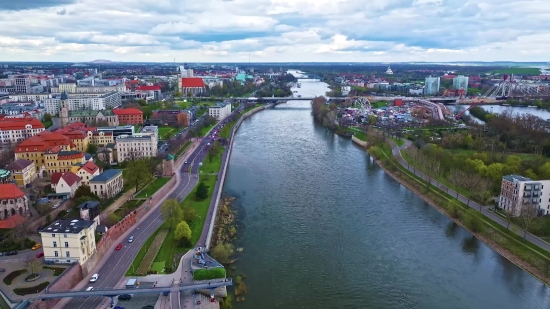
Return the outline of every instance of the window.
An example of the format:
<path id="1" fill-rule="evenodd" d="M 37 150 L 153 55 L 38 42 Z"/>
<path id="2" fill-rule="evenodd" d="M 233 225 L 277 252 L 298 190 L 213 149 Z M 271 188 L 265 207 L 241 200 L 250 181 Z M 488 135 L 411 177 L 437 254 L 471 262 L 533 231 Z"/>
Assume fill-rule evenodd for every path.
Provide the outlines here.
<path id="1" fill-rule="evenodd" d="M 67 234 L 64 234 L 64 238 L 67 238 Z"/>
<path id="2" fill-rule="evenodd" d="M 69 247 L 69 243 L 67 242 L 65 242 L 65 248 L 68 248 Z"/>
<path id="3" fill-rule="evenodd" d="M 53 241 L 53 247 L 57 247 L 57 242 L 55 241 Z"/>
<path id="4" fill-rule="evenodd" d="M 70 257 L 70 252 L 68 251 L 66 251 L 66 257 Z"/>
<path id="5" fill-rule="evenodd" d="M 60 256 L 58 254 L 58 251 L 54 251 L 54 256 L 56 257 Z"/>

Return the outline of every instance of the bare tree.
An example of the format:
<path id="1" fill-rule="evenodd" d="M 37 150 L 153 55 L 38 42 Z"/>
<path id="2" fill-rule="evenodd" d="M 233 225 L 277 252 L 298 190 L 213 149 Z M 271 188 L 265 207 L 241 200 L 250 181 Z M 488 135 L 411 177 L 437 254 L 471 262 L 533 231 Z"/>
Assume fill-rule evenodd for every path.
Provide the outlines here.
<path id="1" fill-rule="evenodd" d="M 41 264 L 41 260 L 39 259 L 34 258 L 34 256 L 29 255 L 29 256 L 25 258 L 24 262 L 25 266 L 28 270 L 30 274 L 30 275 L 35 274 L 38 270 Z"/>
<path id="2" fill-rule="evenodd" d="M 519 215 L 519 211 L 520 207 L 519 206 L 519 202 L 517 203 L 513 203 L 509 208 L 505 208 L 503 209 L 506 219 L 507 223 L 507 227 L 505 228 L 509 229 L 510 224 L 512 220 L 512 218 Z"/>
<path id="3" fill-rule="evenodd" d="M 530 201 L 526 203 L 523 203 L 521 209 L 520 208 L 519 219 L 520 223 L 524 231 L 523 238 L 525 239 L 527 231 L 530 225 L 537 216 L 538 209 L 537 204 L 532 202 L 533 201 Z"/>

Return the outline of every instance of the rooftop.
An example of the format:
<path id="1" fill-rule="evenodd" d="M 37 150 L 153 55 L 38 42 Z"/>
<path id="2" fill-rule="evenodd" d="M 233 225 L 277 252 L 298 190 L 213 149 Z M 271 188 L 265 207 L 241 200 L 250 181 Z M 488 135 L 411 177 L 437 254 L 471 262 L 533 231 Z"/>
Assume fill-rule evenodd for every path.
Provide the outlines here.
<path id="1" fill-rule="evenodd" d="M 94 224 L 94 221 L 92 220 L 72 219 L 74 220 L 58 220 L 49 226 L 41 230 L 40 233 L 66 233 L 77 234 L 81 232 L 81 231 L 90 227 Z"/>
<path id="2" fill-rule="evenodd" d="M 0 199 L 13 199 L 20 198 L 24 196 L 24 194 L 16 185 L 12 183 L 7 183 L 9 184 L 0 184 Z"/>
<path id="3" fill-rule="evenodd" d="M 33 161 L 28 160 L 24 159 L 18 159 L 6 166 L 7 169 L 12 171 L 15 170 L 22 170 L 32 164 L 33 164 Z"/>
<path id="4" fill-rule="evenodd" d="M 97 176 L 96 176 L 90 180 L 90 184 L 92 182 L 105 182 L 110 180 L 116 177 L 121 174 L 122 174 L 122 170 L 114 169 L 110 169 L 103 172 L 103 173 Z"/>
<path id="5" fill-rule="evenodd" d="M 182 78 L 182 87 L 185 88 L 199 88 L 206 87 L 202 78 L 198 78 L 193 77 L 189 78 Z"/>
<path id="6" fill-rule="evenodd" d="M 122 109 L 114 109 L 113 112 L 116 115 L 141 115 L 143 114 L 142 111 L 136 108 L 126 108 Z"/>
<path id="7" fill-rule="evenodd" d="M 77 207 L 80 209 L 91 209 L 96 207 L 101 203 L 97 201 L 87 201 L 83 203 L 82 203 Z"/>
<path id="8" fill-rule="evenodd" d="M 524 176 L 511 174 L 512 175 L 509 175 L 503 176 L 503 178 L 509 181 L 534 181 L 531 178 L 525 177 Z"/>

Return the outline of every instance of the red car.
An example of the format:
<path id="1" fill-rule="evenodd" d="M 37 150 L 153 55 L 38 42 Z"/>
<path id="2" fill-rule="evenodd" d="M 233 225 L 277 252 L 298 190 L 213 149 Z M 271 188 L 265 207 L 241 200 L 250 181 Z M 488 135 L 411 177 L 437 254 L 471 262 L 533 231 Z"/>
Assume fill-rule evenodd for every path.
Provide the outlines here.
<path id="1" fill-rule="evenodd" d="M 120 243 L 116 246 L 115 250 L 120 250 L 122 248 L 122 244 Z"/>
<path id="2" fill-rule="evenodd" d="M 36 258 L 40 258 L 44 256 L 44 254 L 45 253 L 41 252 L 37 254 L 36 253 Z"/>

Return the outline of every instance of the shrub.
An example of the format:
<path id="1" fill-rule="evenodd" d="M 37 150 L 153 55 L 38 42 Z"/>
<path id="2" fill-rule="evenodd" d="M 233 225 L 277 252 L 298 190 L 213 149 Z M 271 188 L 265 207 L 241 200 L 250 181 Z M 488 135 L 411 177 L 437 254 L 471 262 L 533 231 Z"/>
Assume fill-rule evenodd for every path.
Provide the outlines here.
<path id="1" fill-rule="evenodd" d="M 225 268 L 221 268 L 201 269 L 195 270 L 193 273 L 193 279 L 197 281 L 214 279 L 225 278 L 226 278 L 226 272 Z"/>
<path id="2" fill-rule="evenodd" d="M 40 292 L 47 287 L 50 283 L 51 282 L 46 281 L 35 286 L 23 288 L 16 288 L 13 290 L 15 294 L 20 295 L 22 295 L 35 294 Z"/>
<path id="3" fill-rule="evenodd" d="M 483 222 L 476 216 L 470 213 L 466 213 L 464 216 L 464 223 L 466 227 L 470 230 L 475 233 L 479 233 L 483 232 L 484 228 Z"/>
<path id="4" fill-rule="evenodd" d="M 66 269 L 67 268 L 57 267 L 44 266 L 43 268 L 46 269 L 53 270 L 54 274 L 54 276 L 58 276 L 62 274 Z"/>
<path id="5" fill-rule="evenodd" d="M 24 273 L 28 270 L 24 269 L 21 269 L 19 270 L 13 271 L 7 275 L 6 276 L 3 280 L 3 282 L 7 285 L 11 285 L 12 282 L 15 278 Z"/>

